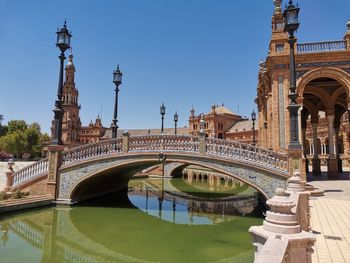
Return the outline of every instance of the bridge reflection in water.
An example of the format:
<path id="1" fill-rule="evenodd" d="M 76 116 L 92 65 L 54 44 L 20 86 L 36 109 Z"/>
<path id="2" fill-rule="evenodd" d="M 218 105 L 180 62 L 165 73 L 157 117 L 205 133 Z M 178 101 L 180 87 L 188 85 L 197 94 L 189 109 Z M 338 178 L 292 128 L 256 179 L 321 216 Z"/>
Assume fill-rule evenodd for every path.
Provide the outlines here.
<path id="1" fill-rule="evenodd" d="M 129 193 L 107 197 L 69 208 L 50 208 L 28 212 L 6 218 L 1 221 L 1 238 L 3 246 L 0 251 L 1 257 L 1 262 L 75 262 L 79 263 L 102 262 L 213 262 L 225 259 L 229 262 L 248 262 L 252 260 L 253 250 L 247 230 L 252 224 L 259 224 L 262 219 L 239 215 L 252 213 L 257 203 L 257 197 L 250 188 L 236 181 L 226 184 L 224 178 L 220 187 L 217 183 L 210 193 L 205 190 L 205 184 L 210 188 L 210 183 L 203 178 L 199 181 L 195 179 L 190 182 L 189 177 L 184 170 L 184 178 L 164 179 L 132 180 L 129 185 Z"/>

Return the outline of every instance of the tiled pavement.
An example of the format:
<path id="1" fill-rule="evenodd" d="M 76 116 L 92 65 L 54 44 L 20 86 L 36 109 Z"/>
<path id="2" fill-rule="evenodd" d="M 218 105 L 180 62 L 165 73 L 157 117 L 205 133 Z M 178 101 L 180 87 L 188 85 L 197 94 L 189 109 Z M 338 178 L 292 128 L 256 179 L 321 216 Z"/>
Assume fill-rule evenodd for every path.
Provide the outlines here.
<path id="1" fill-rule="evenodd" d="M 311 228 L 316 235 L 317 239 L 312 258 L 312 262 L 326 263 L 345 262 L 350 262 L 350 180 L 340 180 L 338 181 L 322 181 L 312 182 L 313 185 L 325 191 L 325 196 L 314 198 L 313 196 L 310 201 L 311 211 Z"/>

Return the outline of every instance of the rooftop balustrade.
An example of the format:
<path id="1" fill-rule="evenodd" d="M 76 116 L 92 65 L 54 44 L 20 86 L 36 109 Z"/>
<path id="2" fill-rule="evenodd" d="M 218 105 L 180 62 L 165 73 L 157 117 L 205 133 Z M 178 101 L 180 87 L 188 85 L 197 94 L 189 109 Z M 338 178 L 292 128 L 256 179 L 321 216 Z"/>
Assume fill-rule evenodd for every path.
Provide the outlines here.
<path id="1" fill-rule="evenodd" d="M 316 53 L 327 52 L 346 51 L 348 47 L 347 46 L 347 41 L 328 41 L 330 42 L 325 42 L 305 43 L 297 44 L 297 53 L 301 54 Z"/>

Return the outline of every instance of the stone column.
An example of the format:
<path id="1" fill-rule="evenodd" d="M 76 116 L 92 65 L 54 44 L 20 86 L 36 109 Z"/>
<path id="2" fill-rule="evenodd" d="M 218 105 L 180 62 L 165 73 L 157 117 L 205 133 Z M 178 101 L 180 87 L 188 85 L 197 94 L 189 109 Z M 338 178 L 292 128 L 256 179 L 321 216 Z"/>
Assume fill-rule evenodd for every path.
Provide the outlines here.
<path id="1" fill-rule="evenodd" d="M 329 155 L 327 163 L 327 167 L 328 167 L 327 173 L 329 177 L 333 177 L 338 176 L 338 165 L 336 157 L 334 153 L 334 115 L 327 115 L 328 127 L 328 131 L 329 151 Z"/>
<path id="2" fill-rule="evenodd" d="M 6 173 L 6 184 L 4 190 L 4 192 L 8 192 L 11 191 L 12 186 L 13 182 L 13 176 L 14 172 L 13 168 L 14 162 L 8 162 L 8 171 Z"/>
<path id="3" fill-rule="evenodd" d="M 335 155 L 337 162 L 338 168 L 338 172 L 342 172 L 342 161 L 340 157 L 339 150 L 339 137 L 340 123 L 335 126 Z"/>
<path id="4" fill-rule="evenodd" d="M 317 131 L 318 123 L 311 123 L 312 127 L 313 145 L 314 146 L 313 149 L 314 149 L 312 163 L 312 171 L 313 175 L 320 175 L 321 173 L 321 165 L 320 160 L 318 156 L 319 152 L 318 154 L 317 139 Z"/>
<path id="5" fill-rule="evenodd" d="M 47 189 L 47 193 L 52 195 L 56 198 L 58 197 L 58 193 L 59 189 L 58 190 L 59 184 L 59 169 L 61 165 L 62 157 L 62 152 L 65 148 L 61 145 L 51 145 L 49 146 L 48 147 L 48 153 L 49 151 L 48 160 L 49 164 L 48 165 L 48 170 Z"/>
<path id="6" fill-rule="evenodd" d="M 302 134 L 301 132 L 302 139 L 303 149 L 303 153 L 305 168 L 305 172 L 308 173 L 309 171 L 309 162 L 307 158 L 306 145 L 306 123 L 303 123 L 302 126 L 302 130 L 301 128 Z"/>

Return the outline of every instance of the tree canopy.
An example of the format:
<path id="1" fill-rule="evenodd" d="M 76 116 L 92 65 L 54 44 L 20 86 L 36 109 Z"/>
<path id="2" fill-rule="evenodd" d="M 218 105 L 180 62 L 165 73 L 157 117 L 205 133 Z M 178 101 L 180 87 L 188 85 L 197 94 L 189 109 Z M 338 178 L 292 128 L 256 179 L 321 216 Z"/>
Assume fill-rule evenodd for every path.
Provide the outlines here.
<path id="1" fill-rule="evenodd" d="M 0 132 L 3 131 L 3 133 L 0 133 L 0 151 L 10 153 L 16 158 L 21 158 L 25 153 L 25 156 L 30 156 L 30 158 L 37 158 L 41 156 L 43 146 L 43 142 L 46 142 L 50 140 L 50 138 L 46 133 L 42 135 L 41 129 L 39 124 L 35 122 L 29 125 L 23 120 L 10 120 L 7 126 L 2 126 L 0 123 Z M 1 114 L 0 117 L 4 117 Z"/>

